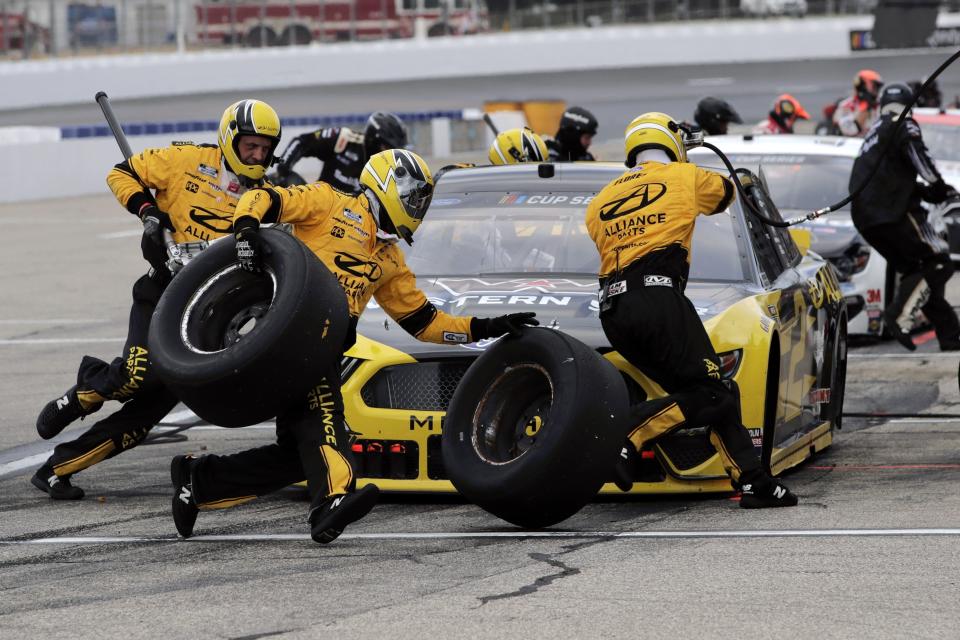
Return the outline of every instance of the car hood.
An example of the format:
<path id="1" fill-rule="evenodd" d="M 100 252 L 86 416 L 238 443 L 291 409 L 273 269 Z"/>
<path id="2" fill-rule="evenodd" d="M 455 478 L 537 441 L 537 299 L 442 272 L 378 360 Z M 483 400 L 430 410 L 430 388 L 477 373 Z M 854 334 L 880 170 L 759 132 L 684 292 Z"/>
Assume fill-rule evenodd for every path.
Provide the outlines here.
<path id="1" fill-rule="evenodd" d="M 811 250 L 826 258 L 831 258 L 844 254 L 849 247 L 856 242 L 862 242 L 860 235 L 854 226 L 849 212 L 845 211 L 830 213 L 813 221 L 803 223 L 797 226 L 811 231 Z M 790 209 L 781 211 L 782 216 L 786 219 L 803 215 L 810 212 Z"/>
<path id="2" fill-rule="evenodd" d="M 525 276 L 443 277 L 418 278 L 418 285 L 437 309 L 454 316 L 489 317 L 528 311 L 536 312 L 541 325 L 562 330 L 594 348 L 609 347 L 598 318 L 597 279 L 593 276 L 538 276 L 530 274 Z M 460 356 L 485 349 L 494 340 L 487 340 L 465 345 L 440 345 L 421 342 L 412 337 L 387 315 L 375 300 L 371 300 L 361 318 L 357 330 L 363 336 L 416 356 Z M 685 293 L 693 303 L 702 320 L 707 320 L 745 297 L 756 294 L 757 289 L 746 283 L 690 282 Z"/>

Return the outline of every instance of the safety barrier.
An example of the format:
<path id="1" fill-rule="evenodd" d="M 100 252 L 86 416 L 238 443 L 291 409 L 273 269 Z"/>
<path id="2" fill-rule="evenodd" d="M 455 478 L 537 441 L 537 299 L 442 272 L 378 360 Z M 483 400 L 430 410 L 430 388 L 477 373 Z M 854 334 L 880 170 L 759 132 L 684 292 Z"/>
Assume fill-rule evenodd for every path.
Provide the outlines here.
<path id="1" fill-rule="evenodd" d="M 580 29 L 562 29 L 409 40 L 330 44 L 248 50 L 210 51 L 181 54 L 122 55 L 107 57 L 0 63 L 0 111 L 88 102 L 97 90 L 105 90 L 114 100 L 233 91 L 240 68 L 245 78 L 255 78 L 260 90 L 443 78 L 629 67 L 846 57 L 851 55 L 849 37 L 852 29 L 870 29 L 872 16 L 856 16 L 839 18 L 777 19 L 758 21 L 693 22 Z"/>

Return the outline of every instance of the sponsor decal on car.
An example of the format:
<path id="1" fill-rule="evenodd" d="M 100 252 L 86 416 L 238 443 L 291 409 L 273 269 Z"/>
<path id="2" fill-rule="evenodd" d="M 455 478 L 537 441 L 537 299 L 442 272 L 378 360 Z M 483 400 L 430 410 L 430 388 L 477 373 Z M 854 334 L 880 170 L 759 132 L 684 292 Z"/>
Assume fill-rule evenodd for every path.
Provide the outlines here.
<path id="1" fill-rule="evenodd" d="M 594 194 L 586 195 L 537 194 L 510 194 L 503 196 L 497 204 L 504 205 L 554 205 L 571 206 L 586 205 L 590 203 L 594 197 Z"/>
<path id="2" fill-rule="evenodd" d="M 761 428 L 748 428 L 747 430 L 749 434 L 754 447 L 762 447 L 763 441 Z"/>

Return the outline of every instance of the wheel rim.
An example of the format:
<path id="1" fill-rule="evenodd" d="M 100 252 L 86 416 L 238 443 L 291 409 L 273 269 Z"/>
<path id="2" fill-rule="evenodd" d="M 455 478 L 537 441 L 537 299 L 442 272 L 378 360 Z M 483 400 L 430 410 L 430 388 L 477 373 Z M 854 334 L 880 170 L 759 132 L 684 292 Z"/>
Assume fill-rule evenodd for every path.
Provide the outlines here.
<path id="1" fill-rule="evenodd" d="M 267 316 L 275 298 L 277 289 L 277 279 L 273 270 L 267 267 L 264 274 L 251 274 L 240 269 L 239 265 L 233 264 L 218 271 L 208 278 L 189 299 L 180 321 L 180 336 L 185 347 L 193 353 L 208 355 L 222 352 L 242 341 L 255 332 L 258 326 Z"/>
<path id="2" fill-rule="evenodd" d="M 554 392 L 550 376 L 542 366 L 530 363 L 524 363 L 505 370 L 494 380 L 482 397 L 475 412 L 471 427 L 471 442 L 477 454 L 484 462 L 494 465 L 502 465 L 514 462 L 531 450 L 549 429 L 549 417 L 553 402 Z"/>

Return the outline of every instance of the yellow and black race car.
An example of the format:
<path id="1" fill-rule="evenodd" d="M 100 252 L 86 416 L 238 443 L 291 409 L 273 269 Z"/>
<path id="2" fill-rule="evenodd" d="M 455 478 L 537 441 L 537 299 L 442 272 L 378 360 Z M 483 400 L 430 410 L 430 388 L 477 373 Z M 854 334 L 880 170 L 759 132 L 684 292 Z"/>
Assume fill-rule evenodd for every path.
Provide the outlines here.
<path id="1" fill-rule="evenodd" d="M 722 362 L 724 377 L 735 380 L 741 390 L 742 418 L 766 464 L 775 475 L 830 445 L 841 420 L 846 368 L 846 310 L 833 266 L 801 246 L 810 240 L 805 231 L 796 235 L 762 224 L 736 201 L 727 212 L 698 219 L 693 244 L 693 259 L 686 293 L 699 312 Z M 664 392 L 610 349 L 598 319 L 597 282 L 598 254 L 586 231 L 583 212 L 593 195 L 623 171 L 622 166 L 598 162 L 466 168 L 447 173 L 439 182 L 429 214 L 406 258 L 421 287 L 436 306 L 451 314 L 488 316 L 535 310 L 542 325 L 568 333 L 604 355 L 623 373 L 633 403 Z M 343 361 L 343 391 L 348 425 L 358 436 L 352 447 L 358 474 L 389 492 L 454 492 L 440 453 L 445 411 L 463 374 L 490 342 L 448 346 L 418 342 L 371 303 L 360 320 L 358 342 Z M 703 428 L 688 428 L 663 437 L 641 455 L 635 473 L 634 493 L 730 492 L 731 485 Z M 758 178 L 746 171 L 739 177 L 753 203 L 774 218 L 779 215 Z M 619 491 L 610 483 L 603 491 Z"/>

